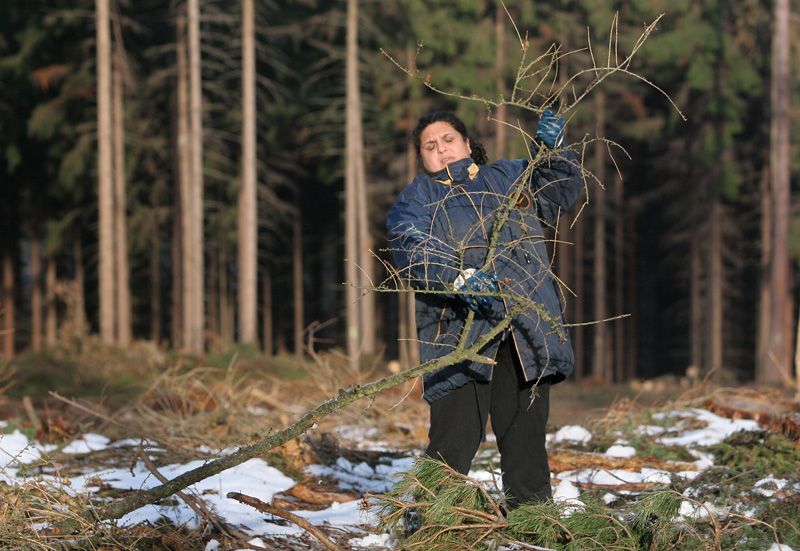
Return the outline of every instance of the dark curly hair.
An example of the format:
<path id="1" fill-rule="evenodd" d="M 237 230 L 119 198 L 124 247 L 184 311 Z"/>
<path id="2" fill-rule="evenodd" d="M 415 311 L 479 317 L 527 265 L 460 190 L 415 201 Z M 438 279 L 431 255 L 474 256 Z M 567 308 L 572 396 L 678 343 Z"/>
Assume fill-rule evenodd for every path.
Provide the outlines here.
<path id="1" fill-rule="evenodd" d="M 413 143 L 417 158 L 421 163 L 421 156 L 420 152 L 421 142 L 421 133 L 431 124 L 437 122 L 445 122 L 449 124 L 460 134 L 470 142 L 471 156 L 474 162 L 480 165 L 488 164 L 488 157 L 485 148 L 482 143 L 473 137 L 469 136 L 466 126 L 462 120 L 452 112 L 447 111 L 429 113 L 420 118 L 412 134 Z"/>

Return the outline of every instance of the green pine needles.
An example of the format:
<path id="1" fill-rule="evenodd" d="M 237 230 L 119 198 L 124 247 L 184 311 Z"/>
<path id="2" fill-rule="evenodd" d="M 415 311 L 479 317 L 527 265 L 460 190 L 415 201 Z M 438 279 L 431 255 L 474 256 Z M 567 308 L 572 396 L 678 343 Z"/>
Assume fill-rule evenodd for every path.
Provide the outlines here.
<path id="1" fill-rule="evenodd" d="M 522 542 L 554 549 L 574 550 L 587 549 L 644 550 L 669 548 L 682 539 L 680 527 L 672 523 L 678 513 L 683 496 L 675 491 L 665 490 L 644 495 L 627 510 L 610 510 L 600 502 L 586 498 L 582 507 L 574 504 L 549 502 L 527 504 L 514 509 L 506 517 L 502 506 L 504 499 L 481 483 L 462 475 L 439 461 L 421 456 L 411 470 L 401 475 L 394 488 L 386 494 L 370 497 L 378 504 L 381 529 L 403 529 L 406 513 L 414 508 L 423 518 L 421 528 L 403 542 L 403 548 L 413 550 L 492 549 L 503 543 Z"/>

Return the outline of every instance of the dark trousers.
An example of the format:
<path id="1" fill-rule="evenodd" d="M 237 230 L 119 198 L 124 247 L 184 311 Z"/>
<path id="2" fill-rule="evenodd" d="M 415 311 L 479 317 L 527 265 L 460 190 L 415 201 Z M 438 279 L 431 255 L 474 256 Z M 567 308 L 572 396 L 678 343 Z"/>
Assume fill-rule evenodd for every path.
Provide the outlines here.
<path id="1" fill-rule="evenodd" d="M 485 432 L 487 417 L 490 417 L 500 453 L 503 484 L 510 508 L 529 501 L 543 501 L 551 499 L 550 473 L 545 445 L 546 427 L 549 411 L 549 383 L 541 381 L 535 386 L 532 399 L 531 389 L 534 383 L 524 381 L 511 338 L 507 338 L 499 347 L 491 382 L 472 382 L 448 393 L 431 404 L 430 415 L 429 444 L 426 450 L 426 455 L 443 461 L 462 474 L 467 474 Z"/>

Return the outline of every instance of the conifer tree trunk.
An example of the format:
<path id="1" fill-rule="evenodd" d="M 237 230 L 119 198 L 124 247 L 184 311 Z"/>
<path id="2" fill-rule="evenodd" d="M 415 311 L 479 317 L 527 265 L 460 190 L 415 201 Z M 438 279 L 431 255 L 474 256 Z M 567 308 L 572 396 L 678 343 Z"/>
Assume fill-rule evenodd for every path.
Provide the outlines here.
<path id="1" fill-rule="evenodd" d="M 42 348 L 42 290 L 41 248 L 41 244 L 38 237 L 34 237 L 31 242 L 31 276 L 32 282 L 31 305 L 32 316 L 31 320 L 32 324 L 31 347 L 34 352 L 39 352 Z"/>
<path id="2" fill-rule="evenodd" d="M 765 166 L 759 186 L 760 191 L 761 223 L 760 221 L 761 251 L 759 278 L 759 306 L 756 351 L 756 380 L 760 381 L 762 373 L 768 364 L 767 352 L 770 338 L 770 313 L 771 309 L 770 268 L 772 253 L 771 249 L 772 229 L 772 197 L 770 191 L 770 167 Z"/>
<path id="3" fill-rule="evenodd" d="M 502 6 L 498 4 L 495 15 L 495 30 L 497 45 L 495 63 L 496 83 L 498 96 L 505 98 L 505 81 L 504 77 L 506 41 L 505 38 L 505 11 Z M 505 157 L 507 145 L 507 134 L 505 125 L 507 113 L 506 105 L 502 104 L 497 108 L 496 117 L 498 121 L 496 125 L 495 154 L 495 159 L 499 159 Z"/>
<path id="4" fill-rule="evenodd" d="M 585 215 L 583 220 L 576 224 L 573 229 L 574 237 L 574 283 L 573 289 L 576 295 L 572 309 L 572 321 L 579 323 L 584 322 L 584 272 L 585 242 L 584 235 Z M 584 327 L 579 325 L 574 328 L 575 379 L 580 381 L 586 374 L 585 350 L 585 334 Z M 581 193 L 579 200 L 583 200 L 585 194 Z"/>
<path id="5" fill-rule="evenodd" d="M 710 216 L 709 261 L 708 286 L 709 313 L 710 317 L 709 324 L 708 360 L 709 370 L 717 377 L 722 376 L 723 362 L 723 315 L 724 311 L 723 298 L 724 275 L 722 257 L 722 225 L 723 213 L 719 193 L 715 192 L 712 197 Z"/>
<path id="6" fill-rule="evenodd" d="M 691 238 L 690 249 L 690 328 L 691 350 L 691 364 L 699 369 L 704 369 L 703 350 L 704 333 L 703 329 L 702 276 L 701 243 L 704 237 L 701 231 L 695 231 Z"/>
<path id="7" fill-rule="evenodd" d="M 790 9 L 788 0 L 774 0 L 774 28 L 772 50 L 772 71 L 771 94 L 772 111 L 770 139 L 770 157 L 771 177 L 770 182 L 772 205 L 771 252 L 769 278 L 770 295 L 769 336 L 765 357 L 767 362 L 757 370 L 758 382 L 768 384 L 779 384 L 792 378 L 793 301 L 791 284 L 789 254 L 790 194 L 790 147 L 789 132 L 791 120 L 790 113 L 790 62 L 789 33 Z"/>
<path id="8" fill-rule="evenodd" d="M 294 348 L 295 354 L 302 355 L 303 353 L 304 305 L 303 282 L 302 228 L 301 218 L 302 214 L 301 207 L 302 203 L 299 198 L 300 194 L 298 189 L 297 212 L 293 221 L 293 273 L 294 325 L 293 329 L 294 337 Z"/>
<path id="9" fill-rule="evenodd" d="M 183 325 L 184 331 L 183 346 L 186 351 L 192 353 L 202 353 L 204 349 L 203 331 L 205 326 L 204 305 L 203 216 L 203 166 L 202 88 L 200 50 L 200 17 L 199 0 L 187 0 L 187 28 L 189 99 L 189 147 L 190 173 L 189 190 L 185 199 L 184 224 L 184 320 Z"/>
<path id="10" fill-rule="evenodd" d="M 624 299 L 624 256 L 625 248 L 624 227 L 627 211 L 624 204 L 623 180 L 616 174 L 614 189 L 614 202 L 616 213 L 614 224 L 614 292 L 615 316 L 624 313 L 625 304 Z M 614 324 L 615 347 L 614 351 L 615 380 L 622 383 L 625 379 L 625 365 L 626 355 L 624 350 L 625 340 L 625 332 L 627 325 L 627 320 L 620 320 Z"/>
<path id="11" fill-rule="evenodd" d="M 358 74 L 357 25 L 358 11 L 357 0 L 347 0 L 346 74 L 346 154 L 345 181 L 345 277 L 346 329 L 347 352 L 351 371 L 357 371 L 360 357 L 363 325 L 361 318 L 363 311 L 358 302 L 359 294 L 357 287 L 361 280 L 359 272 L 360 264 L 360 246 L 358 224 L 358 166 L 357 158 L 361 155 L 360 130 L 360 107 Z"/>
<path id="12" fill-rule="evenodd" d="M 374 354 L 376 350 L 376 308 L 375 293 L 370 291 L 376 279 L 375 264 L 372 253 L 373 242 L 369 221 L 369 206 L 364 157 L 363 129 L 360 96 L 358 33 L 358 0 L 348 0 L 346 91 L 347 97 L 346 117 L 347 131 L 348 162 L 353 163 L 355 184 L 358 244 L 357 260 L 358 264 L 359 308 L 360 332 L 362 336 L 361 353 Z"/>
<path id="13" fill-rule="evenodd" d="M 208 320 L 207 329 L 210 334 L 216 337 L 219 343 L 221 335 L 220 296 L 220 280 L 219 276 L 220 270 L 220 263 L 219 254 L 215 247 L 211 246 L 209 249 L 210 260 L 208 266 L 208 307 L 207 314 Z"/>
<path id="14" fill-rule="evenodd" d="M 114 241 L 115 271 L 117 344 L 124 347 L 131 343 L 131 313 L 127 235 L 127 211 L 125 160 L 125 119 L 123 99 L 124 88 L 123 73 L 124 56 L 121 32 L 118 22 L 115 17 L 114 24 L 116 42 L 114 51 L 112 69 L 112 98 L 113 150 L 114 204 Z"/>
<path id="15" fill-rule="evenodd" d="M 626 286 L 627 302 L 634 316 L 626 332 L 626 346 L 627 350 L 625 366 L 626 374 L 625 380 L 631 380 L 637 377 L 637 355 L 638 351 L 637 334 L 638 321 L 635 315 L 635 310 L 637 303 L 637 288 L 636 284 L 637 278 L 636 253 L 637 249 L 635 226 L 635 219 L 632 214 L 627 220 L 627 230 L 626 234 L 629 236 L 627 264 L 627 281 L 631 282 Z"/>
<path id="16" fill-rule="evenodd" d="M 13 357 L 15 353 L 15 326 L 14 279 L 12 247 L 7 241 L 3 245 L 2 272 L 2 293 L 0 293 L 0 310 L 2 310 L 2 323 L 0 326 L 0 333 L 2 333 L 2 345 L 3 356 L 7 358 Z"/>
<path id="17" fill-rule="evenodd" d="M 265 355 L 269 356 L 273 356 L 273 343 L 272 339 L 273 333 L 272 306 L 272 291 L 271 276 L 269 270 L 264 270 L 262 277 L 263 281 L 263 350 Z"/>
<path id="18" fill-rule="evenodd" d="M 190 307 L 188 303 L 190 289 L 188 288 L 190 277 L 187 273 L 186 261 L 189 253 L 190 243 L 189 225 L 190 209 L 191 167 L 190 144 L 188 61 L 187 57 L 186 14 L 179 9 L 176 28 L 177 104 L 177 138 L 176 143 L 178 183 L 176 197 L 176 202 L 178 206 L 175 210 L 174 226 L 173 259 L 173 345 L 182 349 L 187 350 L 185 320 Z"/>
<path id="19" fill-rule="evenodd" d="M 159 237 L 159 231 L 155 231 L 152 237 L 152 241 L 150 257 L 150 278 L 151 282 L 150 305 L 150 339 L 154 344 L 158 345 L 161 339 L 162 325 L 161 274 L 160 264 L 161 250 L 161 243 Z"/>
<path id="20" fill-rule="evenodd" d="M 47 259 L 46 267 L 45 286 L 46 307 L 45 324 L 45 342 L 46 346 L 51 347 L 55 346 L 57 342 L 57 314 L 55 290 L 57 277 L 56 270 L 56 261 L 53 257 Z"/>
<path id="21" fill-rule="evenodd" d="M 228 252 L 224 244 L 222 244 L 219 253 L 219 295 L 220 332 L 220 339 L 223 346 L 227 348 L 233 341 L 234 332 L 233 307 L 229 296 L 228 263 Z"/>
<path id="22" fill-rule="evenodd" d="M 256 148 L 257 143 L 256 124 L 256 113 L 255 16 L 253 0 L 242 0 L 242 117 L 242 181 L 239 194 L 238 239 L 238 296 L 239 342 L 255 343 L 257 339 L 257 239 Z"/>
<path id="23" fill-rule="evenodd" d="M 606 364 L 607 324 L 599 321 L 607 318 L 606 303 L 606 206 L 605 190 L 600 190 L 594 195 L 595 205 L 594 232 L 594 265 L 593 269 L 594 285 L 594 319 L 596 323 L 593 326 L 593 377 L 599 381 L 610 383 L 610 370 Z M 598 136 L 603 136 L 605 131 L 605 93 L 601 88 L 595 95 L 596 132 Z M 595 174 L 600 181 L 605 184 L 606 168 L 606 147 L 604 143 L 597 141 L 595 153 Z"/>
<path id="24" fill-rule="evenodd" d="M 112 166 L 112 154 L 111 52 L 109 7 L 109 0 L 96 0 L 97 110 L 98 156 L 98 205 L 99 227 L 99 280 L 100 330 L 101 340 L 108 345 L 115 342 L 115 313 L 114 242 L 114 192 Z"/>
<path id="25" fill-rule="evenodd" d="M 77 326 L 76 331 L 80 336 L 87 336 L 89 328 L 86 316 L 85 299 L 85 283 L 82 248 L 82 243 L 78 235 L 73 242 L 73 260 L 75 272 L 75 285 L 77 294 L 76 307 L 76 322 Z"/>

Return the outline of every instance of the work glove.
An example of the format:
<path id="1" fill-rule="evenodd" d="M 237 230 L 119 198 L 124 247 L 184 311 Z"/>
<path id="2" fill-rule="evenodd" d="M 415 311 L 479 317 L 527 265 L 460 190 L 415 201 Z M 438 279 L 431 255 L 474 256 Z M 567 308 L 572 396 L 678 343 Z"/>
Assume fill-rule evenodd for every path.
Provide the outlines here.
<path id="1" fill-rule="evenodd" d="M 560 147 L 564 139 L 564 132 L 565 120 L 562 116 L 557 115 L 552 109 L 548 108 L 544 110 L 540 119 L 538 128 L 535 135 L 536 140 L 546 145 L 548 148 L 553 149 Z"/>
<path id="2" fill-rule="evenodd" d="M 472 311 L 479 313 L 483 310 L 489 310 L 496 298 L 490 294 L 498 294 L 500 291 L 497 277 L 493 274 L 487 273 L 471 268 L 464 271 L 454 282 L 454 286 L 459 293 L 458 295 Z M 477 295 L 473 293 L 481 293 Z"/>

